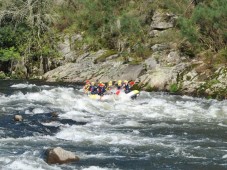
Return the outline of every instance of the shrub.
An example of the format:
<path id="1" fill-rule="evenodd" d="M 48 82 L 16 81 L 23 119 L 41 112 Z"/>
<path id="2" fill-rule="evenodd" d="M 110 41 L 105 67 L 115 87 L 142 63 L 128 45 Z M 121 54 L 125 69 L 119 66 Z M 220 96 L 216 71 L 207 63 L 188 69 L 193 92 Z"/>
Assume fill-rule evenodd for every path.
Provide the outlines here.
<path id="1" fill-rule="evenodd" d="M 175 93 L 179 91 L 179 87 L 177 83 L 174 83 L 170 85 L 170 92 Z"/>

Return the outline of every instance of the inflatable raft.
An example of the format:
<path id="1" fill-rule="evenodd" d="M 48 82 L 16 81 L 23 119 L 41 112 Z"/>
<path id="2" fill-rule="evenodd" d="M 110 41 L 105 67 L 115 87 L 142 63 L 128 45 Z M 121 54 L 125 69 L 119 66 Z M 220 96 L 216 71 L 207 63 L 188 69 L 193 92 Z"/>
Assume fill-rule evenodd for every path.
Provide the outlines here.
<path id="1" fill-rule="evenodd" d="M 126 94 L 125 93 L 124 91 L 117 91 L 117 93 L 110 94 L 106 94 L 102 96 L 101 96 L 97 94 L 93 94 L 93 95 L 91 94 L 87 96 L 90 98 L 96 100 L 110 100 L 125 99 L 136 99 L 139 94 L 139 91 L 138 90 L 134 90 Z"/>

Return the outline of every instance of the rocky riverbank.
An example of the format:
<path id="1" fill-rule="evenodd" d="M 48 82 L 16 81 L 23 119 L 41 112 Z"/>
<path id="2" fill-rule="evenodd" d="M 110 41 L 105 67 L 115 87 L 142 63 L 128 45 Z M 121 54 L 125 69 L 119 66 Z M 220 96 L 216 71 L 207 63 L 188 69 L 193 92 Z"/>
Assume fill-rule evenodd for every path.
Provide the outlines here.
<path id="1" fill-rule="evenodd" d="M 62 55 L 61 66 L 44 74 L 43 78 L 48 81 L 59 81 L 83 83 L 88 79 L 92 81 L 101 81 L 106 82 L 110 80 L 117 80 L 121 79 L 134 80 L 137 82 L 137 88 L 149 91 L 166 91 L 174 93 L 191 95 L 196 96 L 203 96 L 221 99 L 226 98 L 227 94 L 226 84 L 227 86 L 227 67 L 222 64 L 216 64 L 212 63 L 212 59 L 216 56 L 209 57 L 205 53 L 200 56 L 192 57 L 185 52 L 191 47 L 184 46 L 186 47 L 179 47 L 179 45 L 174 42 L 166 42 L 169 40 L 166 40 L 162 43 L 150 44 L 148 45 L 152 52 L 147 58 L 139 61 L 135 61 L 135 58 L 128 56 L 125 59 L 120 52 L 108 50 L 99 50 L 93 53 L 84 46 L 83 50 L 77 51 L 72 49 L 72 43 L 74 45 L 83 39 L 83 35 L 64 35 L 64 41 L 59 44 L 59 51 Z M 151 20 L 150 21 L 149 36 L 151 40 L 163 37 L 163 35 L 175 30 L 174 26 L 178 17 L 174 14 L 164 13 L 157 10 L 150 16 Z M 128 51 L 133 51 L 132 47 L 128 47 Z M 148 44 L 144 44 L 145 47 Z"/>
<path id="2" fill-rule="evenodd" d="M 127 46 L 127 41 L 116 40 L 118 49 L 102 49 L 94 51 L 89 48 L 87 44 L 81 45 L 81 43 L 85 37 L 82 32 L 77 34 L 69 34 L 65 33 L 61 35 L 62 41 L 58 41 L 58 51 L 61 57 L 57 58 L 50 58 L 44 57 L 38 62 L 27 65 L 22 62 L 17 62 L 13 64 L 11 77 L 24 78 L 22 77 L 43 79 L 49 81 L 56 81 L 82 83 L 86 80 L 107 82 L 111 80 L 114 81 L 127 79 L 137 81 L 136 88 L 148 91 L 165 91 L 173 93 L 197 96 L 203 96 L 220 99 L 227 98 L 227 91 L 226 87 L 227 83 L 227 66 L 221 62 L 212 63 L 219 58 L 214 55 L 210 57 L 210 53 L 205 51 L 202 55 L 190 56 L 190 44 L 184 44 L 171 40 L 172 35 L 177 32 L 176 25 L 178 16 L 161 10 L 156 10 L 149 14 L 146 21 L 150 25 L 147 29 L 147 38 L 143 45 L 143 49 L 149 49 L 149 51 L 142 51 L 142 53 L 146 53 L 147 57 L 134 56 L 133 50 L 136 46 Z M 0 71 L 0 78 L 7 77 L 3 71 Z M 127 50 L 127 55 L 122 54 Z M 160 41 L 156 42 L 157 38 Z M 77 45 L 80 44 L 80 49 Z"/>
<path id="3" fill-rule="evenodd" d="M 182 94 L 201 96 L 206 96 L 216 98 L 225 98 L 226 96 L 227 68 L 223 66 L 215 70 L 211 69 L 208 64 L 201 60 L 197 60 L 195 59 L 191 60 L 186 56 L 182 56 L 179 51 L 171 50 L 163 50 L 161 49 L 156 52 L 146 60 L 138 64 L 130 64 L 120 60 L 118 60 L 118 54 L 111 55 L 107 57 L 102 61 L 97 61 L 109 51 L 101 50 L 96 52 L 83 54 L 77 57 L 72 61 L 61 66 L 44 74 L 43 78 L 48 81 L 59 81 L 80 83 L 84 83 L 88 79 L 92 81 L 100 81 L 107 82 L 110 80 L 117 80 L 121 79 L 134 80 L 138 83 L 138 88 L 149 91 L 154 90 L 161 91 L 165 91 Z"/>

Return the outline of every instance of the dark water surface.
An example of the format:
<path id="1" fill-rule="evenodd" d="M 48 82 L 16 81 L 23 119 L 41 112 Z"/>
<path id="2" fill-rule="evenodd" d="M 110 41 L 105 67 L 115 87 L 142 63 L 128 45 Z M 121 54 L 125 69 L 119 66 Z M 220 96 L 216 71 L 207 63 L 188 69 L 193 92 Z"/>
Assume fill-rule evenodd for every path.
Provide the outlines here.
<path id="1" fill-rule="evenodd" d="M 29 170 L 33 169 L 44 170 L 99 170 L 120 169 L 124 170 L 181 169 L 227 169 L 227 101 L 220 101 L 195 98 L 184 96 L 176 96 L 160 93 L 152 93 L 142 92 L 137 100 L 131 100 L 124 98 L 118 100 L 108 101 L 98 101 L 92 100 L 82 93 L 80 86 L 74 84 L 60 83 L 49 83 L 37 81 L 6 81 L 0 80 L 0 169 L 7 170 Z M 64 165 L 48 165 L 45 161 L 45 153 L 46 149 L 59 146 L 75 153 L 82 159 L 78 162 Z M 12 117 L 16 114 L 22 114 L 24 119 L 22 122 L 14 122 Z M 52 117 L 52 112 L 58 113 L 60 117 Z"/>

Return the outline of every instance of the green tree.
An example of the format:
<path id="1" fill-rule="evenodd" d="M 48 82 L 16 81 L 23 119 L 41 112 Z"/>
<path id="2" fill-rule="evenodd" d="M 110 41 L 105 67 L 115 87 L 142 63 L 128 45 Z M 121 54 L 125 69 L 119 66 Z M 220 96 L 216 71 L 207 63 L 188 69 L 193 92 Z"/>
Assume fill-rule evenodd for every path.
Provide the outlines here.
<path id="1" fill-rule="evenodd" d="M 47 56 L 53 52 L 55 47 L 54 42 L 55 36 L 53 32 L 52 26 L 56 19 L 56 16 L 53 10 L 54 0 L 10 0 L 8 1 L 0 0 L 0 23 L 2 30 L 6 33 L 0 38 L 4 39 L 2 49 L 3 51 L 9 49 L 13 47 L 14 51 L 20 52 L 20 55 L 27 65 L 32 61 L 35 56 L 39 61 L 46 60 Z M 11 27 L 11 31 L 8 30 L 8 25 Z M 9 35 L 7 37 L 7 30 Z M 47 63 L 46 61 L 42 63 Z M 40 67 L 45 67 L 44 65 Z"/>
<path id="2" fill-rule="evenodd" d="M 204 51 L 205 50 L 209 49 L 213 51 L 217 52 L 225 47 L 226 47 L 227 39 L 227 35 L 226 31 L 227 25 L 226 21 L 227 19 L 227 3 L 223 0 L 212 0 L 210 1 L 203 1 L 197 4 L 197 5 L 194 9 L 190 18 L 182 17 L 180 21 L 180 26 L 183 36 L 185 36 L 191 43 L 196 45 L 200 44 L 200 45 Z"/>

